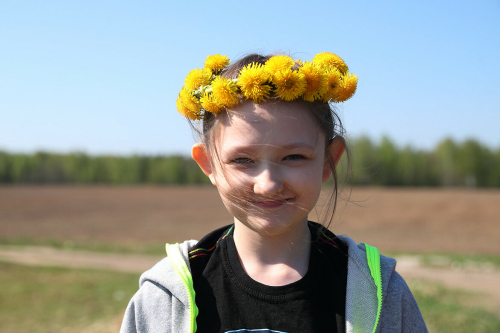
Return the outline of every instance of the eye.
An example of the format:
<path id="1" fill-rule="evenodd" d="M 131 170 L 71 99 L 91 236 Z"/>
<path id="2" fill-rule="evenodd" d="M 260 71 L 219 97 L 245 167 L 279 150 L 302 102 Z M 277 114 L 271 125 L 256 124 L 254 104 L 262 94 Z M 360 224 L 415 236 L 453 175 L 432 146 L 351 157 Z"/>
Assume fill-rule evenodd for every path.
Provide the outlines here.
<path id="1" fill-rule="evenodd" d="M 248 164 L 254 162 L 249 158 L 236 158 L 231 161 L 231 163 L 243 165 Z"/>
<path id="2" fill-rule="evenodd" d="M 302 160 L 306 159 L 306 157 L 302 155 L 298 154 L 292 154 L 294 155 L 289 155 L 284 158 L 284 160 L 293 161 Z"/>

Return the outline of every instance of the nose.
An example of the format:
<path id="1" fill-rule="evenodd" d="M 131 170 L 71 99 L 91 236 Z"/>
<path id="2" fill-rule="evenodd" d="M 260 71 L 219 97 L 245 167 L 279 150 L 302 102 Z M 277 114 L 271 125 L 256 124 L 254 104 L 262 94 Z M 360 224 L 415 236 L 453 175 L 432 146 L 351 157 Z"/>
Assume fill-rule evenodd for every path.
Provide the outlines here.
<path id="1" fill-rule="evenodd" d="M 280 174 L 276 167 L 267 166 L 267 167 L 262 168 L 261 172 L 255 177 L 254 182 L 254 193 L 259 195 L 266 196 L 271 196 L 279 194 L 283 189 L 283 184 L 280 178 Z"/>

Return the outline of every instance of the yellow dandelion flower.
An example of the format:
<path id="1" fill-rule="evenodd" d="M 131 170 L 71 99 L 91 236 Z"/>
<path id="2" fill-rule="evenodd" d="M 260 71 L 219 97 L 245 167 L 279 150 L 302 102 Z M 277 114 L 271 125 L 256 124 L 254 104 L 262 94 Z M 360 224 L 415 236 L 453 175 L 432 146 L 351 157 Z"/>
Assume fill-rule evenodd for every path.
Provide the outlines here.
<path id="1" fill-rule="evenodd" d="M 295 62 L 291 57 L 282 55 L 272 56 L 269 60 L 266 61 L 265 66 L 265 70 L 272 76 L 277 73 L 283 70 L 290 69 L 295 63 Z"/>
<path id="2" fill-rule="evenodd" d="M 342 74 L 344 74 L 348 71 L 348 67 L 345 63 L 342 58 L 341 58 L 335 54 L 328 52 L 324 52 L 318 54 L 314 57 L 312 61 L 317 64 L 326 69 L 328 69 L 332 67 L 336 67 Z"/>
<path id="3" fill-rule="evenodd" d="M 354 95 L 357 88 L 357 83 L 358 79 L 356 75 L 348 72 L 341 77 L 341 82 L 335 90 L 335 102 L 344 102 Z"/>
<path id="4" fill-rule="evenodd" d="M 299 69 L 300 73 L 304 74 L 306 82 L 306 90 L 304 91 L 303 98 L 304 100 L 312 102 L 318 99 L 321 99 L 327 90 L 327 76 L 323 70 L 317 65 L 313 63 L 309 62 L 304 62 L 303 65 Z"/>
<path id="5" fill-rule="evenodd" d="M 299 97 L 303 94 L 306 89 L 306 82 L 305 75 L 298 71 L 293 71 L 289 68 L 280 71 L 273 76 L 272 81 L 277 87 L 275 92 L 278 97 L 286 101 L 291 101 Z"/>
<path id="6" fill-rule="evenodd" d="M 224 108 L 224 106 L 217 102 L 217 101 L 213 96 L 212 94 L 206 93 L 205 93 L 200 100 L 202 106 L 204 110 L 205 110 L 212 113 L 220 113 Z"/>
<path id="7" fill-rule="evenodd" d="M 212 72 L 217 73 L 221 71 L 226 68 L 230 64 L 230 60 L 227 56 L 223 56 L 219 54 L 215 54 L 217 55 L 212 55 L 207 57 L 204 63 L 205 68 L 210 69 Z"/>
<path id="8" fill-rule="evenodd" d="M 331 69 L 325 72 L 325 73 L 327 77 L 326 87 L 327 87 L 325 94 L 323 96 L 323 101 L 327 102 L 332 99 L 334 100 L 336 95 L 336 89 L 339 85 L 341 82 L 341 74 L 337 68 L 336 67 L 332 67 Z"/>
<path id="9" fill-rule="evenodd" d="M 197 99 L 197 98 L 192 95 L 190 90 L 189 92 L 184 86 L 179 94 L 179 98 L 182 104 L 183 105 L 192 112 L 195 113 L 199 113 L 201 110 L 201 105 Z"/>
<path id="10" fill-rule="evenodd" d="M 212 91 L 213 95 L 217 102 L 225 106 L 230 107 L 236 105 L 239 101 L 237 94 L 237 87 L 235 83 L 231 80 L 220 76 L 217 76 L 214 80 L 211 85 L 212 87 Z"/>
<path id="11" fill-rule="evenodd" d="M 266 72 L 265 67 L 261 64 L 256 63 L 252 63 L 244 67 L 240 72 L 238 79 L 238 85 L 246 99 L 252 98 L 255 103 L 260 103 L 264 99 L 270 97 L 271 90 L 271 86 L 265 83 L 269 82 L 270 76 L 268 72 Z"/>
<path id="12" fill-rule="evenodd" d="M 210 70 L 205 68 L 203 69 L 196 69 L 189 72 L 185 79 L 185 88 L 190 91 L 195 90 L 199 88 L 204 85 L 208 85 L 212 74 Z"/>
<path id="13" fill-rule="evenodd" d="M 184 117 L 193 120 L 201 119 L 202 117 L 201 113 L 198 111 L 199 112 L 194 112 L 192 111 L 183 104 L 181 96 L 179 94 L 179 98 L 176 100 L 177 108 L 178 112 Z"/>

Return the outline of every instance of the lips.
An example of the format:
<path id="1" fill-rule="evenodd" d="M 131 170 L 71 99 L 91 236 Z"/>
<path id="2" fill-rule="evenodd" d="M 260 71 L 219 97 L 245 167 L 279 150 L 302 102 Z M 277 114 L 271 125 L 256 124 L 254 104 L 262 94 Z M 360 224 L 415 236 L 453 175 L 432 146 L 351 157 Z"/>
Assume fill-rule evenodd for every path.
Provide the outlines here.
<path id="1" fill-rule="evenodd" d="M 254 201 L 253 200 L 253 204 L 261 208 L 269 209 L 270 208 L 277 208 L 282 206 L 292 201 L 293 199 L 289 198 L 291 199 L 270 200 Z"/>

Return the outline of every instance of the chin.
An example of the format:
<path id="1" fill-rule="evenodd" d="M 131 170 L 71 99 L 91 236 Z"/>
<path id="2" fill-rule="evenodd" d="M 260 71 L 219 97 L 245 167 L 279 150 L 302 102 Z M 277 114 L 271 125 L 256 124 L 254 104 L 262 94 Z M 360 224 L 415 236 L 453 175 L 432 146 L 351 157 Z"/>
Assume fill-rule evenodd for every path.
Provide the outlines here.
<path id="1" fill-rule="evenodd" d="M 277 236 L 281 234 L 285 233 L 294 228 L 299 226 L 303 223 L 307 223 L 307 215 L 301 218 L 295 215 L 293 218 L 285 218 L 282 216 L 273 216 L 270 214 L 266 216 L 249 216 L 247 215 L 241 218 L 237 218 L 237 221 L 244 225 L 248 228 L 262 235 Z"/>

